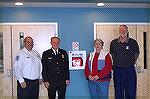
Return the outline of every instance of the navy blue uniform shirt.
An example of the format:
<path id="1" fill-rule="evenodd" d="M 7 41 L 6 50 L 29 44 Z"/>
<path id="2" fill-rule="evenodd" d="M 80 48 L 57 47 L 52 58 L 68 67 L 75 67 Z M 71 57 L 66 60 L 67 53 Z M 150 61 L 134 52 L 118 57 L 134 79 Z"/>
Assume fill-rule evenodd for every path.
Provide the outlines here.
<path id="1" fill-rule="evenodd" d="M 52 49 L 50 49 L 48 50 L 44 52 L 43 51 L 42 60 L 42 67 L 43 65 L 42 75 L 44 82 L 60 83 L 65 83 L 66 80 L 69 80 L 70 76 L 69 78 L 69 66 L 68 55 L 66 51 L 62 49 L 58 49 L 58 53 L 56 56 Z"/>

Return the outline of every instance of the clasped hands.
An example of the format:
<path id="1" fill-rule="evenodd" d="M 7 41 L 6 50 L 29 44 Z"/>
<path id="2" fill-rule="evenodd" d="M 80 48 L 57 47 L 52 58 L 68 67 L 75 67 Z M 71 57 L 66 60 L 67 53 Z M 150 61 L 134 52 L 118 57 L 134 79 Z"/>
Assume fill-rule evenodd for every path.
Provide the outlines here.
<path id="1" fill-rule="evenodd" d="M 94 76 L 90 75 L 88 77 L 91 81 L 95 81 L 99 79 L 98 75 Z"/>

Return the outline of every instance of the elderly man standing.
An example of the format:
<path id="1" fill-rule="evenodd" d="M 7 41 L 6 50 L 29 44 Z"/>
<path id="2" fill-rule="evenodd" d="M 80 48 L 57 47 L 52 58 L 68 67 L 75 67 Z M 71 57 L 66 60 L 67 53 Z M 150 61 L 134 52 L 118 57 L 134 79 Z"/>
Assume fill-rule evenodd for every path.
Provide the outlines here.
<path id="1" fill-rule="evenodd" d="M 17 81 L 17 99 L 38 99 L 39 95 L 39 81 L 42 82 L 42 77 L 41 73 L 42 69 L 41 64 L 41 60 L 40 55 L 36 52 L 38 51 L 32 50 L 33 46 L 33 39 L 29 36 L 27 36 L 24 40 L 24 48 L 18 52 L 18 55 L 17 53 L 14 65 L 14 70 Z"/>
<path id="2" fill-rule="evenodd" d="M 112 40 L 110 46 L 110 52 L 112 56 L 113 60 L 114 70 L 113 75 L 114 81 L 115 95 L 115 99 L 136 99 L 136 94 L 137 78 L 135 68 L 135 63 L 139 55 L 139 47 L 136 40 L 129 38 L 129 36 L 128 27 L 125 25 L 120 25 L 119 28 L 119 38 Z"/>
<path id="3" fill-rule="evenodd" d="M 42 74 L 44 82 L 44 84 L 48 91 L 48 95 L 49 99 L 55 99 L 56 95 L 56 91 L 58 91 L 58 99 L 65 99 L 66 86 L 69 84 L 69 64 L 68 55 L 66 51 L 62 49 L 59 48 L 60 40 L 58 37 L 53 37 L 52 36 L 51 41 L 52 48 L 48 50 L 43 52 L 42 59 L 42 65 L 43 67 Z"/>

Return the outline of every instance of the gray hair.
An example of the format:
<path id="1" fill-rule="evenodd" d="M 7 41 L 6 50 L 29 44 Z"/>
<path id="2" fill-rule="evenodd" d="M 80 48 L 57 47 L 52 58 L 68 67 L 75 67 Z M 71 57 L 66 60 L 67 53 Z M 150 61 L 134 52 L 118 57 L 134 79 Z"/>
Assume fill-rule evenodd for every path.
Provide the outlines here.
<path id="1" fill-rule="evenodd" d="M 118 27 L 122 26 L 126 28 L 127 30 L 127 37 L 129 37 L 129 35 L 128 26 L 123 24 Z"/>
<path id="2" fill-rule="evenodd" d="M 95 41 L 94 39 L 94 45 L 96 41 L 100 42 L 102 45 L 103 46 L 104 45 L 104 41 L 100 39 L 96 39 Z"/>

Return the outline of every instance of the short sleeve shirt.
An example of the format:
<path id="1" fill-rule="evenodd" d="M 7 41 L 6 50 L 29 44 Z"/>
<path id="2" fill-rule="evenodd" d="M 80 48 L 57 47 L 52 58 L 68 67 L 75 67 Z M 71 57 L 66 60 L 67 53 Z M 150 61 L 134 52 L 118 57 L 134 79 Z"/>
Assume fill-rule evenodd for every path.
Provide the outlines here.
<path id="1" fill-rule="evenodd" d="M 134 66 L 136 60 L 135 55 L 139 53 L 139 47 L 136 40 L 129 38 L 127 42 L 122 43 L 121 41 L 120 43 L 118 39 L 112 40 L 110 46 L 110 53 L 112 54 L 113 58 L 113 62 L 114 66 L 119 67 L 127 67 Z"/>

